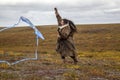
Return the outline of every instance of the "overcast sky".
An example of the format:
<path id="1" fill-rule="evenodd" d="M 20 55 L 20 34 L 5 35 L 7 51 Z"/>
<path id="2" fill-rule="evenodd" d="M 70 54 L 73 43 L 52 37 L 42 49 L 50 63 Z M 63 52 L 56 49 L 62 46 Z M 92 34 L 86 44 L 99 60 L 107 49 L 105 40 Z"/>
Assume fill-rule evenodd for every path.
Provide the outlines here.
<path id="1" fill-rule="evenodd" d="M 0 3 L 0 26 L 6 26 L 11 25 L 17 22 L 20 16 L 22 16 L 26 17 L 31 20 L 32 23 L 36 25 L 42 25 L 57 24 L 56 18 L 54 12 L 54 7 L 57 7 L 59 12 L 62 17 L 65 18 L 72 20 L 74 23 L 79 24 L 86 24 L 107 23 L 120 23 L 120 0 L 1 0 Z M 24 25 L 23 23 L 22 25 Z"/>

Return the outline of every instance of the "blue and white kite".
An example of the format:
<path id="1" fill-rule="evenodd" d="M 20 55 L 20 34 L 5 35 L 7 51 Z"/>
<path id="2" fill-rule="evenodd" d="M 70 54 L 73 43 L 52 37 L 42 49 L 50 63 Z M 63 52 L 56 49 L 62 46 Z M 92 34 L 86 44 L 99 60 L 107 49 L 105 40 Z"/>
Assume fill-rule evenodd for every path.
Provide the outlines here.
<path id="1" fill-rule="evenodd" d="M 1 32 L 7 29 L 12 28 L 16 26 L 21 22 L 19 21 L 22 21 L 30 25 L 28 26 L 30 27 L 34 30 L 36 37 L 36 47 L 35 54 L 35 58 L 26 58 L 12 63 L 8 63 L 10 62 L 4 60 L 0 60 L 0 63 L 7 63 L 9 65 L 13 65 L 23 61 L 30 60 L 37 60 L 38 58 L 37 52 L 38 44 L 38 39 L 40 38 L 44 40 L 44 38 L 41 32 L 34 26 L 30 20 L 22 16 L 20 17 L 18 22 L 12 26 L 3 28 L 4 29 L 0 29 L 0 33 Z"/>

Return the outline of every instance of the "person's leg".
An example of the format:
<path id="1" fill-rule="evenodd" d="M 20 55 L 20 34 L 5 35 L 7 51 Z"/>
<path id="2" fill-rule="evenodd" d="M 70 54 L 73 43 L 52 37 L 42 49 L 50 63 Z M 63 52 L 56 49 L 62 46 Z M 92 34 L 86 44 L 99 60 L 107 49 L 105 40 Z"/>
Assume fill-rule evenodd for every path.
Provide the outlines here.
<path id="1" fill-rule="evenodd" d="M 64 64 L 66 62 L 65 57 L 66 56 L 61 56 L 61 59 L 62 57 Z"/>
<path id="2" fill-rule="evenodd" d="M 77 64 L 78 61 L 76 57 L 74 56 L 70 56 L 73 60 L 75 65 L 76 64 Z"/>

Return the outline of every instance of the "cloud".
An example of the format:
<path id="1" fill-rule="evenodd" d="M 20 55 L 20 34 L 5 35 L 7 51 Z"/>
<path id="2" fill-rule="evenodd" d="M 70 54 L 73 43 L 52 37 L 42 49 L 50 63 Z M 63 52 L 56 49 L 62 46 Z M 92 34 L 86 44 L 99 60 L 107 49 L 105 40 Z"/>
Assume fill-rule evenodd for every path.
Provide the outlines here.
<path id="1" fill-rule="evenodd" d="M 57 23 L 56 20 L 53 7 L 57 7 L 60 13 L 63 18 L 67 18 L 72 20 L 76 23 L 78 24 L 87 23 L 116 23 L 120 22 L 119 20 L 120 20 L 119 16 L 120 12 L 120 1 L 118 0 L 100 0 L 102 1 L 94 0 L 83 0 L 85 1 L 79 0 L 11 0 L 13 1 L 7 0 L 2 0 L 0 4 L 0 25 L 9 25 L 14 23 L 18 20 L 20 16 L 24 16 L 28 18 L 36 25 L 56 24 Z"/>
<path id="2" fill-rule="evenodd" d="M 111 14 L 119 14 L 120 12 L 120 8 L 115 8 L 117 9 L 109 9 L 105 11 L 106 13 Z"/>

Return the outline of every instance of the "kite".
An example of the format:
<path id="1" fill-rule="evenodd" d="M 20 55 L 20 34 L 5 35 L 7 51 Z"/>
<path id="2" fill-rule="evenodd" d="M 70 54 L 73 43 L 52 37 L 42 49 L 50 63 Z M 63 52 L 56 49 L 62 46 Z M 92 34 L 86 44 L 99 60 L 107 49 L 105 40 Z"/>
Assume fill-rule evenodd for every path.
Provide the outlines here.
<path id="1" fill-rule="evenodd" d="M 20 62 L 22 62 L 28 60 L 37 60 L 38 59 L 38 55 L 37 51 L 38 45 L 39 41 L 38 43 L 39 38 L 43 39 L 44 40 L 45 39 L 41 32 L 34 26 L 30 20 L 22 16 L 20 17 L 18 22 L 12 26 L 3 28 L 4 29 L 0 29 L 0 32 L 4 31 L 4 30 L 12 28 L 16 26 L 21 22 L 19 21 L 22 21 L 30 25 L 28 26 L 31 27 L 33 29 L 36 36 L 36 43 L 35 56 L 34 58 L 27 58 L 13 62 L 11 63 L 5 60 L 0 60 L 0 63 L 7 63 L 9 66 L 14 65 Z"/>

